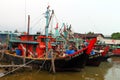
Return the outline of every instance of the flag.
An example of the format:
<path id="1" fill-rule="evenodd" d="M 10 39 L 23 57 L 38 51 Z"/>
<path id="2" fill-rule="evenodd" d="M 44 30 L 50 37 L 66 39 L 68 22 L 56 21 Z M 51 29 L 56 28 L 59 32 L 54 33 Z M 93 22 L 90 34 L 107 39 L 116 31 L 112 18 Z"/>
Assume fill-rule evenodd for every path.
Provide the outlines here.
<path id="1" fill-rule="evenodd" d="M 61 36 L 60 35 L 58 28 L 58 24 L 57 22 L 55 29 L 55 34 L 54 35 L 56 39 L 57 36 Z"/>
<path id="2" fill-rule="evenodd" d="M 86 53 L 89 54 L 91 53 L 89 52 L 91 52 L 93 48 L 95 43 L 96 43 L 97 39 L 95 38 L 91 40 L 90 39 L 90 43 L 88 45 Z"/>
<path id="3" fill-rule="evenodd" d="M 107 46 L 104 48 L 104 52 L 102 52 L 102 56 L 105 56 L 109 50 L 109 48 L 111 47 Z"/>
<path id="4" fill-rule="evenodd" d="M 65 32 L 67 29 L 65 24 L 64 27 L 63 31 Z"/>
<path id="5" fill-rule="evenodd" d="M 55 29 L 58 29 L 58 24 L 57 22 Z"/>

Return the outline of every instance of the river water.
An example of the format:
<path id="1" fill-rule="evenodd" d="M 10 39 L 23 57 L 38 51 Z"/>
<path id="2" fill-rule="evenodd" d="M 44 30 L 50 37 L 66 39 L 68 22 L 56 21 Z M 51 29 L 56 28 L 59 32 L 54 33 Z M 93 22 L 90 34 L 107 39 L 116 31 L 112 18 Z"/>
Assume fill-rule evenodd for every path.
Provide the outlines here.
<path id="1" fill-rule="evenodd" d="M 120 80 L 120 58 L 115 58 L 108 60 L 111 62 L 102 62 L 99 67 L 94 67 L 86 66 L 82 71 L 78 72 L 57 72 L 56 74 L 52 74 L 46 71 L 33 71 L 27 70 L 25 71 L 23 70 L 19 72 L 16 72 L 12 74 L 7 75 L 1 78 L 0 79 L 1 80 Z M 111 61 L 112 59 L 112 63 Z"/>

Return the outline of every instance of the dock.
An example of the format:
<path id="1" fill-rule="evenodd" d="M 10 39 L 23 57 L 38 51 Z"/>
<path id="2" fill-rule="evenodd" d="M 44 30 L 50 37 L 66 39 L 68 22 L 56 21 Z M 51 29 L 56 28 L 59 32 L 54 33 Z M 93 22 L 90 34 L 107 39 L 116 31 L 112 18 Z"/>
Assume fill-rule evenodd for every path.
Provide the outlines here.
<path id="1" fill-rule="evenodd" d="M 6 68 L 15 67 L 13 68 L 20 67 L 31 68 L 31 66 L 26 66 L 22 64 L 23 65 L 0 65 L 0 68 Z"/>

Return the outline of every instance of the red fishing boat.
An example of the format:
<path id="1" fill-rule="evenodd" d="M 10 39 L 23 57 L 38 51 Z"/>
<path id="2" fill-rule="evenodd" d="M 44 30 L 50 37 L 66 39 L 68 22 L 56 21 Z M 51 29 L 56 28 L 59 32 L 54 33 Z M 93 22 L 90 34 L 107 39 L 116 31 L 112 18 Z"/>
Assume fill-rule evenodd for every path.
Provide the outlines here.
<path id="1" fill-rule="evenodd" d="M 12 38 L 9 42 L 9 50 L 5 51 L 4 56 L 5 60 L 9 62 L 14 62 L 14 64 L 20 64 L 29 65 L 33 67 L 35 69 L 39 69 L 39 68 L 50 71 L 50 70 L 54 70 L 52 71 L 55 72 L 55 70 L 79 70 L 85 66 L 86 65 L 86 61 L 88 58 L 88 54 L 90 53 L 95 42 L 94 40 L 90 42 L 90 44 L 88 46 L 81 49 L 77 51 L 75 51 L 71 54 L 66 55 L 64 56 L 60 56 L 61 54 L 65 54 L 65 51 L 61 52 L 59 49 L 57 52 L 56 47 L 59 45 L 56 43 L 56 39 L 49 35 L 48 36 L 48 31 L 49 23 L 52 17 L 53 11 L 52 12 L 51 16 L 49 16 L 50 14 L 49 6 L 47 7 L 46 16 L 46 24 L 45 35 L 31 35 L 29 34 L 29 30 L 28 28 L 28 33 L 23 35 L 20 35 L 19 38 L 16 39 Z M 29 21 L 28 23 L 31 21 L 27 20 Z M 29 26 L 28 27 L 29 29 Z"/>
<path id="2" fill-rule="evenodd" d="M 120 46 L 116 46 L 116 48 L 112 50 L 112 55 L 110 56 L 120 56 Z"/>
<path id="3" fill-rule="evenodd" d="M 25 64 L 29 62 L 29 61 L 33 61 L 29 64 L 38 69 L 41 65 L 42 67 L 42 68 L 46 70 L 50 70 L 52 64 L 51 62 L 54 57 L 54 64 L 56 69 L 64 69 L 69 70 L 69 69 L 73 70 L 74 69 L 78 69 L 83 68 L 86 62 L 88 55 L 86 53 L 87 48 L 84 48 L 76 52 L 75 52 L 72 54 L 66 56 L 62 56 L 60 57 L 58 53 L 55 49 L 55 46 L 52 46 L 53 42 L 54 42 L 54 38 L 53 38 L 50 36 L 47 37 L 48 40 L 49 38 L 48 46 L 48 50 L 46 53 L 46 43 L 45 45 L 46 36 L 44 35 L 21 35 L 20 38 L 20 40 L 10 40 L 10 46 L 11 46 L 9 51 L 6 51 L 4 55 L 6 59 L 7 60 L 12 61 L 16 64 L 23 64 L 23 63 Z M 35 37 L 37 37 L 36 41 L 35 39 L 34 41 Z"/>
<path id="4" fill-rule="evenodd" d="M 103 48 L 103 45 L 97 45 L 96 44 L 95 49 L 94 48 L 89 56 L 88 61 L 87 59 L 87 64 L 85 65 L 92 66 L 99 66 L 101 62 L 107 60 L 107 59 L 109 56 L 107 54 L 109 50 L 109 46 L 104 46 Z"/>

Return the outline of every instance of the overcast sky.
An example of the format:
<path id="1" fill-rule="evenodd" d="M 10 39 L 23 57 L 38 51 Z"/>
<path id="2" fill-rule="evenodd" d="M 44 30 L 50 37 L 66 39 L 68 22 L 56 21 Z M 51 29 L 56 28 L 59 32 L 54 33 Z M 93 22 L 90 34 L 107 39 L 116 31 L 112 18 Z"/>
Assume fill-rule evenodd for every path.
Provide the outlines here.
<path id="1" fill-rule="evenodd" d="M 57 17 L 56 21 L 59 22 L 59 26 L 61 26 L 62 22 L 64 22 L 67 24 L 71 24 L 74 32 L 85 33 L 89 32 L 89 31 L 97 33 L 102 33 L 105 35 L 111 35 L 111 33 L 116 32 L 120 32 L 120 0 L 0 0 L 0 29 L 1 31 L 10 30 L 14 31 L 16 29 L 19 31 L 26 31 L 27 29 L 25 23 L 25 22 L 27 23 L 25 16 L 27 17 L 28 13 L 31 17 L 31 23 L 30 23 L 33 31 L 43 29 L 44 26 L 46 26 L 42 24 L 43 13 L 45 12 L 47 5 L 50 5 L 50 9 L 54 9 L 56 17 Z"/>

